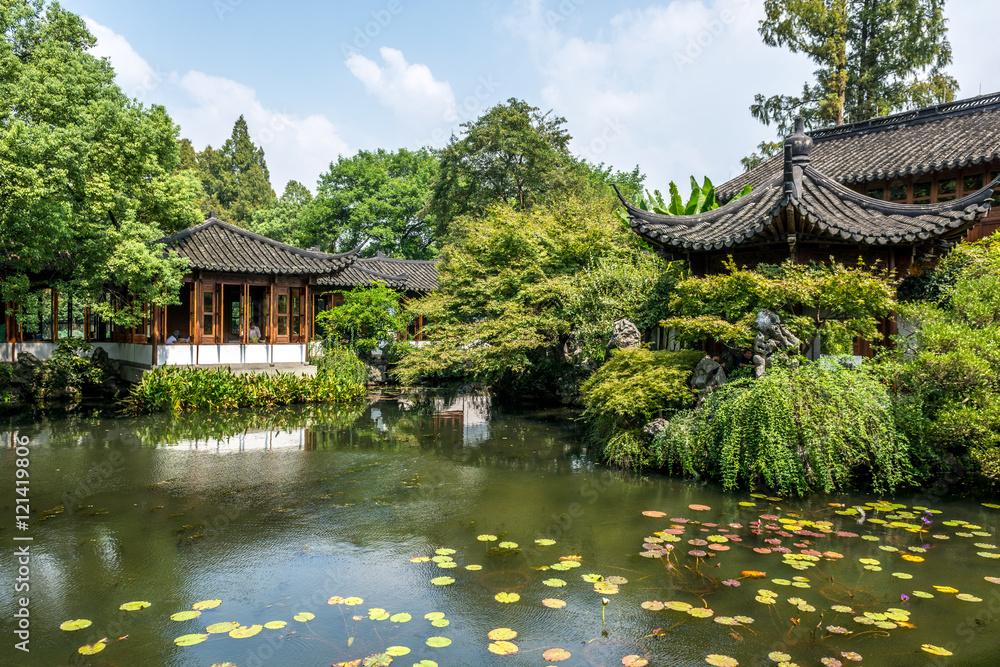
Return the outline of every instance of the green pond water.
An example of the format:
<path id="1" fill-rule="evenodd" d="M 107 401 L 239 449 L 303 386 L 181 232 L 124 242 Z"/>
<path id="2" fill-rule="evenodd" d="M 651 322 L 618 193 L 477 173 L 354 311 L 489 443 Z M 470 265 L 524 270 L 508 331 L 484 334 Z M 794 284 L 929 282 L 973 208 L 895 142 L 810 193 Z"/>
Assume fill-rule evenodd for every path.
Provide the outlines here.
<path id="1" fill-rule="evenodd" d="M 392 398 L 359 408 L 305 408 L 266 414 L 152 416 L 135 419 L 82 416 L 13 423 L 16 437 L 30 439 L 30 517 L 27 531 L 16 528 L 14 432 L 7 432 L 0 470 L 3 482 L 2 665 L 327 666 L 340 663 L 410 665 L 620 665 L 633 661 L 637 665 L 811 665 L 1000 665 L 1000 509 L 987 507 L 997 499 L 948 500 L 946 482 L 919 494 L 885 498 L 841 495 L 778 500 L 722 491 L 709 484 L 616 472 L 595 463 L 583 446 L 574 413 L 562 410 L 510 411 L 492 407 L 485 396 Z M 30 543 L 30 593 L 15 593 L 15 547 Z M 29 596 L 30 654 L 14 649 L 21 596 Z M 207 626 L 230 621 L 250 628 L 248 638 L 206 632 Z M 222 602 L 185 621 L 170 618 L 206 599 Z M 83 657 L 77 649 L 107 638 L 100 653 Z M 90 626 L 66 632 L 61 623 L 86 619 Z M 150 605 L 135 612 L 118 608 L 136 600 Z M 934 656 L 921 646 L 945 648 L 951 656 Z M 180 647 L 174 640 L 187 634 L 199 643 Z"/>

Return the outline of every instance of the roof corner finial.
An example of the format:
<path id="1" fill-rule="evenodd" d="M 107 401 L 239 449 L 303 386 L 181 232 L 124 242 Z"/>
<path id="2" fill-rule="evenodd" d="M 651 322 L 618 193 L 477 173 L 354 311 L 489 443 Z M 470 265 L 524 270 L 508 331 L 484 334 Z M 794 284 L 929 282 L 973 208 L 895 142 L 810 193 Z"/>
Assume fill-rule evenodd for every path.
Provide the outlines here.
<path id="1" fill-rule="evenodd" d="M 784 145 L 784 190 L 785 194 L 797 197 L 801 196 L 802 169 L 809 164 L 813 141 L 805 132 L 805 122 L 801 116 L 795 119 L 795 131 L 786 138 Z"/>
<path id="2" fill-rule="evenodd" d="M 215 212 L 214 210 L 210 210 L 209 215 L 207 219 L 211 219 L 215 218 Z"/>

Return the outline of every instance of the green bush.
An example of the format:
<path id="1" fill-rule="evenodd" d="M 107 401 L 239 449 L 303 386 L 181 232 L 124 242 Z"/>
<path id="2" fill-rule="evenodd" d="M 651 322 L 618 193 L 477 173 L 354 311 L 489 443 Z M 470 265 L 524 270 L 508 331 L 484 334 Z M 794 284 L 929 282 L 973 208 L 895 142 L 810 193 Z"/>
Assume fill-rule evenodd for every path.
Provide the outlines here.
<path id="1" fill-rule="evenodd" d="M 368 380 L 368 373 L 364 363 L 353 350 L 336 344 L 329 344 L 329 338 L 324 344 L 323 354 L 314 360 L 318 374 L 339 382 L 347 386 L 352 385 L 365 385 Z"/>
<path id="2" fill-rule="evenodd" d="M 362 398 L 366 391 L 363 384 L 348 382 L 331 374 L 318 374 L 314 376 L 301 376 L 280 372 L 272 375 L 260 374 L 235 374 L 227 369 L 214 370 L 172 367 L 160 367 L 146 373 L 138 384 L 133 386 L 124 403 L 126 412 L 133 414 L 171 410 L 176 411 L 195 409 L 234 409 L 244 407 L 271 407 L 302 403 L 347 402 Z"/>

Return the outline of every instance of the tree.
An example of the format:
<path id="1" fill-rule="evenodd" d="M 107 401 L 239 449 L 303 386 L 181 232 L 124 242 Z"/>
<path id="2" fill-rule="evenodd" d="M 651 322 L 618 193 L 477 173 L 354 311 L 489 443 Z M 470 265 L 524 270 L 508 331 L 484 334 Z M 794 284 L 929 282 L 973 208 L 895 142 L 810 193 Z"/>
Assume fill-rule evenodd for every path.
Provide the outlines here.
<path id="1" fill-rule="evenodd" d="M 310 245 L 304 242 L 300 222 L 303 215 L 313 200 L 312 193 L 298 181 L 292 180 L 287 183 L 283 195 L 270 207 L 253 213 L 251 222 L 248 226 L 249 230 L 275 240 L 291 245 L 304 247 Z"/>
<path id="2" fill-rule="evenodd" d="M 198 174 L 201 179 L 205 196 L 201 203 L 203 211 L 206 215 L 212 212 L 234 224 L 245 226 L 249 224 L 255 212 L 268 208 L 277 198 L 271 186 L 263 148 L 255 146 L 250 139 L 247 123 L 242 115 L 236 121 L 230 138 L 217 150 L 210 145 L 197 155 Z"/>
<path id="3" fill-rule="evenodd" d="M 406 331 L 409 319 L 400 305 L 401 295 L 379 280 L 368 285 L 356 287 L 352 290 L 336 292 L 345 298 L 342 304 L 318 313 L 316 319 L 323 331 L 325 340 L 335 345 L 342 344 L 360 356 L 368 355 L 383 343 L 394 339 L 395 334 Z"/>
<path id="4" fill-rule="evenodd" d="M 564 194 L 579 186 L 582 175 L 567 147 L 571 137 L 564 127 L 566 122 L 564 118 L 545 113 L 521 100 L 510 98 L 507 103 L 494 106 L 477 119 L 462 125 L 464 136 L 460 139 L 453 136 L 449 144 L 440 153 L 441 165 L 428 208 L 442 231 L 456 218 L 467 213 L 477 213 L 496 203 L 508 204 L 519 210 L 526 210 L 537 202 L 548 200 L 555 194 Z"/>
<path id="5" fill-rule="evenodd" d="M 389 151 L 380 149 L 376 151 L 361 151 L 351 157 L 338 159 L 319 179 L 316 198 L 301 222 L 301 237 L 306 245 L 318 245 L 328 252 L 339 252 L 362 246 L 364 256 L 373 256 L 379 251 L 394 257 L 410 259 L 429 259 L 436 256 L 438 249 L 430 220 L 423 212 L 429 198 L 431 184 L 437 172 L 437 159 L 425 149 Z"/>
<path id="6" fill-rule="evenodd" d="M 569 388 L 583 374 L 582 365 L 589 356 L 590 364 L 601 364 L 614 320 L 621 318 L 639 319 L 667 263 L 641 248 L 637 237 L 612 214 L 611 197 L 597 198 L 568 197 L 521 211 L 513 202 L 493 205 L 482 217 L 466 216 L 458 219 L 450 241 L 444 247 L 439 272 L 440 290 L 407 305 L 412 313 L 426 317 L 425 333 L 432 344 L 406 354 L 396 369 L 404 380 L 454 377 L 482 382 L 508 394 L 552 394 L 553 387 Z"/>
<path id="7" fill-rule="evenodd" d="M 797 116 L 802 116 L 809 127 L 858 121 L 913 107 L 952 100 L 958 87 L 956 80 L 944 72 L 952 57 L 943 10 L 944 0 L 765 0 L 766 18 L 760 22 L 759 31 L 765 44 L 807 55 L 817 66 L 815 83 L 805 83 L 799 96 L 779 95 L 767 97 L 759 93 L 750 109 L 753 116 L 766 125 L 776 124 L 781 137 L 788 135 Z M 761 147 L 765 154 L 781 146 L 765 142 Z"/>
<path id="8" fill-rule="evenodd" d="M 768 309 L 780 315 L 784 324 L 801 340 L 809 342 L 820 335 L 824 351 L 830 353 L 848 353 L 854 338 L 875 339 L 878 319 L 889 316 L 895 307 L 894 285 L 887 275 L 873 271 L 863 265 L 848 267 L 837 263 L 804 265 L 787 261 L 780 265 L 759 265 L 755 270 L 739 267 L 730 259 L 726 264 L 727 273 L 688 278 L 678 283 L 670 304 L 674 316 L 662 321 L 662 326 L 677 329 L 679 338 L 698 342 L 709 336 L 732 348 L 750 345 L 756 335 L 751 326 L 759 309 Z"/>
<path id="9" fill-rule="evenodd" d="M 147 108 L 123 94 L 115 83 L 111 65 L 87 52 L 96 42 L 80 18 L 55 4 L 45 6 L 41 0 L 7 0 L 0 11 L 0 185 L 0 248 L 5 262 L 0 280 L 0 298 L 27 307 L 32 281 L 73 293 L 82 302 L 92 304 L 96 313 L 127 325 L 136 322 L 140 305 L 149 301 L 161 305 L 175 301 L 186 260 L 168 256 L 150 243 L 166 232 L 193 224 L 201 218 L 195 206 L 197 183 L 190 173 L 178 172 L 178 130 L 162 107 Z M 108 301 L 100 299 L 108 284 L 126 288 L 120 299 Z"/>

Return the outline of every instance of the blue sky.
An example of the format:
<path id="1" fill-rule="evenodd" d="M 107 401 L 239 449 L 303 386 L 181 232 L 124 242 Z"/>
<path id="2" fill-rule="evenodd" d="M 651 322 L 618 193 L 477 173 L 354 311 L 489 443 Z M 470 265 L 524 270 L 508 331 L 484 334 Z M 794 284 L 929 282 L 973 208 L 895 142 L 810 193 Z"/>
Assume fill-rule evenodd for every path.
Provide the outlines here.
<path id="1" fill-rule="evenodd" d="M 763 45 L 755 29 L 763 13 L 761 0 L 676 0 L 669 2 L 618 0 L 540 0 L 444 2 L 400 0 L 283 3 L 261 0 L 175 0 L 171 3 L 116 0 L 62 0 L 65 7 L 85 17 L 99 41 L 94 53 L 111 59 L 123 90 L 144 102 L 163 104 L 197 148 L 222 145 L 239 114 L 245 114 L 254 140 L 264 147 L 274 187 L 280 195 L 286 181 L 295 178 L 311 188 L 330 162 L 361 149 L 442 146 L 462 122 L 513 96 L 567 118 L 574 153 L 625 170 L 639 164 L 652 188 L 706 174 L 718 183 L 740 173 L 739 160 L 773 132 L 751 118 L 748 109 L 755 93 L 796 93 L 814 69 L 806 59 Z M 995 13 L 994 0 L 951 0 L 946 7 L 961 98 L 1000 90 L 1000 77 L 982 35 L 982 17 Z"/>

